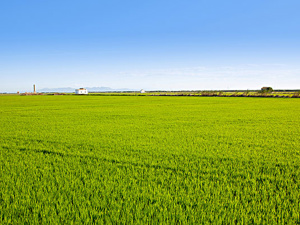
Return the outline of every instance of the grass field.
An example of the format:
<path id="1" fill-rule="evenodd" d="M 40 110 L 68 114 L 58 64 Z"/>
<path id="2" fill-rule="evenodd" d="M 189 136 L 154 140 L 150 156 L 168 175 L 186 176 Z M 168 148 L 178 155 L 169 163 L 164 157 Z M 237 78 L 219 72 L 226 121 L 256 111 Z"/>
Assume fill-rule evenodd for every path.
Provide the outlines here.
<path id="1" fill-rule="evenodd" d="M 53 224 L 87 223 L 126 224 L 130 223 L 141 224 L 173 223 L 192 224 L 206 223 L 225 224 L 231 223 L 300 224 L 300 99 L 191 97 L 111 96 L 0 96 L 0 224 L 46 223 Z"/>

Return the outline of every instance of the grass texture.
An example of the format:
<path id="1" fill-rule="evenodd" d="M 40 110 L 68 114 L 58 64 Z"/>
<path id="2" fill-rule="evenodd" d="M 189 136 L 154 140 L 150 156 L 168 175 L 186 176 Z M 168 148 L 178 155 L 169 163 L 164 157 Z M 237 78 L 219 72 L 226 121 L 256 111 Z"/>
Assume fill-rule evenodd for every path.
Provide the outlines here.
<path id="1" fill-rule="evenodd" d="M 44 223 L 49 224 L 159 224 L 204 224 L 208 223 L 221 224 L 237 223 L 242 224 L 300 224 L 300 99 L 245 98 L 187 97 L 115 96 L 0 96 L 0 224 Z"/>

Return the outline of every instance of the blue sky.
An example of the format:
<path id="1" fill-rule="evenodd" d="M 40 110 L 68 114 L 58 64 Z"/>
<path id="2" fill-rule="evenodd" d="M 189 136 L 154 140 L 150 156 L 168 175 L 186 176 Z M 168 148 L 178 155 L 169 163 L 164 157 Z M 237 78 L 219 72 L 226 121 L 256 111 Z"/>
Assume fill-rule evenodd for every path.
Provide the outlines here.
<path id="1" fill-rule="evenodd" d="M 187 1 L 169 0 L 160 1 L 156 0 L 147 1 L 87 0 L 83 1 L 71 0 L 58 1 L 24 0 L 12 0 L 0 2 L 0 92 L 28 91 L 32 89 L 32 84 L 36 84 L 38 89 L 65 87 L 87 87 L 104 86 L 114 88 L 125 88 L 153 90 L 181 90 L 258 89 L 262 86 L 271 86 L 275 88 L 295 89 L 300 87 L 300 0 L 251 0 L 247 1 L 233 0 L 191 0 Z"/>

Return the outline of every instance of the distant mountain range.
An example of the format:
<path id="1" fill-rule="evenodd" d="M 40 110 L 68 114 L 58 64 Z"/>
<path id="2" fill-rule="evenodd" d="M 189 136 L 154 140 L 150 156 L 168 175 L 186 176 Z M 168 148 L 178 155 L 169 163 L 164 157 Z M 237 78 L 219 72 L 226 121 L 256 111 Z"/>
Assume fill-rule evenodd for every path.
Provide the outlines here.
<path id="1" fill-rule="evenodd" d="M 113 89 L 109 87 L 83 87 L 86 89 L 90 92 L 106 92 L 123 91 L 138 91 L 134 89 L 123 88 L 117 89 Z M 69 92 L 71 93 L 76 91 L 74 90 L 78 88 L 67 87 L 64 87 L 62 88 L 48 88 L 38 89 L 37 92 Z"/>

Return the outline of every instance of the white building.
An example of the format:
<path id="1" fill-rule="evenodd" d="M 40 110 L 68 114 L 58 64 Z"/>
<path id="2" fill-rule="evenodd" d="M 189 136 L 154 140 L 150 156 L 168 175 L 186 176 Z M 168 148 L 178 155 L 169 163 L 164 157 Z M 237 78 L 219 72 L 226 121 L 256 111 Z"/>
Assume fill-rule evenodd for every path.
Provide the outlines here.
<path id="1" fill-rule="evenodd" d="M 145 93 L 145 91 L 146 90 L 142 89 L 141 88 L 140 93 Z"/>
<path id="2" fill-rule="evenodd" d="M 83 88 L 78 88 L 80 89 L 75 89 L 75 94 L 88 94 L 88 93 L 87 89 Z"/>

